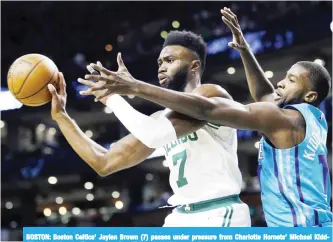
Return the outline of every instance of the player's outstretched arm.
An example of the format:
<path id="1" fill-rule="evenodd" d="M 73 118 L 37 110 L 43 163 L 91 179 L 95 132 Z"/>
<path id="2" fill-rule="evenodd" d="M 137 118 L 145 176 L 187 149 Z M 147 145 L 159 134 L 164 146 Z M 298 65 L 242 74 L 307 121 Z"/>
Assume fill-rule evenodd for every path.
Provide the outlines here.
<path id="1" fill-rule="evenodd" d="M 200 88 L 204 88 L 209 95 L 202 95 L 195 93 L 186 93 L 178 92 L 155 86 L 135 79 L 128 71 L 123 62 L 120 54 L 118 54 L 118 62 L 119 68 L 117 72 L 110 71 L 100 65 L 92 64 L 89 66 L 105 75 L 85 75 L 85 79 L 79 78 L 79 82 L 89 87 L 88 90 L 81 92 L 82 95 L 95 95 L 96 99 L 103 100 L 111 94 L 117 93 L 125 95 L 134 95 L 153 102 L 175 111 L 186 115 L 195 119 L 216 123 L 235 128 L 240 128 L 253 130 L 264 131 L 264 127 L 260 126 L 258 121 L 249 108 L 251 106 L 245 106 L 241 104 L 214 94 L 218 88 L 216 85 L 204 85 Z M 276 106 L 271 104 L 268 109 L 270 110 L 275 110 L 275 114 L 281 114 L 280 109 Z M 267 112 L 263 108 L 261 115 L 265 120 L 270 116 L 265 117 Z M 93 94 L 97 91 L 101 91 L 103 94 Z M 97 82 L 91 81 L 96 79 Z M 262 124 L 267 124 L 267 121 Z M 265 106 L 266 104 L 259 104 Z M 270 106 L 276 107 L 274 109 Z"/>
<path id="2" fill-rule="evenodd" d="M 273 103 L 267 102 L 259 102 L 246 105 L 224 98 L 213 97 L 209 98 L 198 95 L 173 91 L 151 85 L 146 83 L 141 82 L 138 86 L 138 92 L 136 95 L 145 99 L 179 112 L 196 119 L 203 120 L 213 123 L 238 129 L 242 129 L 258 131 L 263 134 L 278 148 L 288 148 L 298 144 L 302 138 L 304 125 L 302 117 L 297 110 L 282 110 Z"/>
<path id="3" fill-rule="evenodd" d="M 163 106 L 175 111 L 199 120 L 203 120 L 214 123 L 234 128 L 241 129 L 255 130 L 266 134 L 270 128 L 277 129 L 282 125 L 287 123 L 288 119 L 284 114 L 275 104 L 267 102 L 261 102 L 245 105 L 225 98 L 215 97 L 210 97 L 210 98 L 190 93 L 184 93 L 166 89 L 142 82 L 139 81 L 135 86 L 136 93 L 135 95 Z"/>
<path id="4" fill-rule="evenodd" d="M 250 92 L 255 101 L 261 101 L 274 102 L 274 87 L 271 83 L 265 76 L 264 72 L 254 55 L 244 37 L 242 31 L 238 22 L 237 16 L 228 8 L 224 7 L 225 8 L 221 9 L 222 17 L 223 22 L 229 27 L 233 35 L 233 41 L 227 44 L 231 47 L 235 49 L 240 52 L 241 58 L 243 63 Z"/>

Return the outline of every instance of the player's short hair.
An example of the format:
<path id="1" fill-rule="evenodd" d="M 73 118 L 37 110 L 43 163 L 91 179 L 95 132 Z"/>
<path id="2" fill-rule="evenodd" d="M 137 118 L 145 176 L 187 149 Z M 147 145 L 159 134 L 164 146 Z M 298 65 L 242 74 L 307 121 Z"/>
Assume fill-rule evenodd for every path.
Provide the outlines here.
<path id="1" fill-rule="evenodd" d="M 204 71 L 206 62 L 206 44 L 201 35 L 198 35 L 190 31 L 186 31 L 184 30 L 182 31 L 170 31 L 167 36 L 164 42 L 163 47 L 163 48 L 167 46 L 174 45 L 179 45 L 189 49 L 195 52 L 198 56 L 201 63 L 201 74 Z"/>
<path id="2" fill-rule="evenodd" d="M 325 68 L 321 65 L 317 63 L 309 61 L 301 61 L 296 63 L 306 69 L 310 75 L 309 79 L 311 82 L 314 92 L 315 90 L 318 94 L 318 98 L 316 102 L 316 104 L 320 104 L 328 95 L 330 91 L 331 87 L 331 77 L 329 73 L 326 68 Z"/>

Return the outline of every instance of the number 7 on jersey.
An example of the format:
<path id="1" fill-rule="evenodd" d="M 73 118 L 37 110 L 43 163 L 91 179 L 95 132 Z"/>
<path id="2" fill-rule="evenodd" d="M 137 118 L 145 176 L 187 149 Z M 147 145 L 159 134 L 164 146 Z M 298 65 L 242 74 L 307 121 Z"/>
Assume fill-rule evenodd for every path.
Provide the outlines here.
<path id="1" fill-rule="evenodd" d="M 176 166 L 178 162 L 179 161 L 180 161 L 179 168 L 179 173 L 178 177 L 177 184 L 179 188 L 184 186 L 188 184 L 187 180 L 184 176 L 184 173 L 185 163 L 187 159 L 187 155 L 186 150 L 185 150 L 181 152 L 174 155 L 173 154 L 172 160 L 173 158 L 173 165 Z"/>

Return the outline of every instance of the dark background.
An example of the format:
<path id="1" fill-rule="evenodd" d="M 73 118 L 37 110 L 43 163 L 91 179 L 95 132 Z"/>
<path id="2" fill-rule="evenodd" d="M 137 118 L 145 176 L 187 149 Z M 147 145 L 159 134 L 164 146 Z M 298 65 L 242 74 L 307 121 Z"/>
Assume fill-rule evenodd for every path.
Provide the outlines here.
<path id="1" fill-rule="evenodd" d="M 272 71 L 274 75 L 271 79 L 274 84 L 282 79 L 291 65 L 300 60 L 321 61 L 332 74 L 332 2 L 311 2 L 1 2 L 1 78 L 1 178 L 2 240 L 19 240 L 21 227 L 29 226 L 161 226 L 170 209 L 156 209 L 165 204 L 171 192 L 168 182 L 168 169 L 163 166 L 163 157 L 158 149 L 155 155 L 138 166 L 104 178 L 100 177 L 73 152 L 50 117 L 50 104 L 35 108 L 25 107 L 10 109 L 6 77 L 8 69 L 15 59 L 25 54 L 39 53 L 50 57 L 65 75 L 68 91 L 68 112 L 81 128 L 97 142 L 108 148 L 114 142 L 126 135 L 127 131 L 112 114 L 107 114 L 102 104 L 93 102 L 92 98 L 81 98 L 77 92 L 82 88 L 75 80 L 84 76 L 86 63 L 100 61 L 111 70 L 117 70 L 116 55 L 121 52 L 126 65 L 134 77 L 157 85 L 157 58 L 163 42 L 160 32 L 173 30 L 172 22 L 176 20 L 180 23 L 179 29 L 191 30 L 202 35 L 208 44 L 208 58 L 203 83 L 215 83 L 221 85 L 239 102 L 248 103 L 253 101 L 249 95 L 243 68 L 238 54 L 226 45 L 231 39 L 231 33 L 221 20 L 220 9 L 226 6 L 231 8 L 237 15 L 247 39 L 257 56 L 265 71 Z M 254 226 L 266 226 L 262 215 L 258 181 L 256 176 L 257 160 L 256 142 L 260 139 L 258 133 L 239 130 L 239 162 L 244 182 L 242 198 L 250 207 Z M 326 115 L 329 125 L 329 135 L 327 145 L 330 152 L 328 161 L 331 169 L 331 151 L 332 139 L 331 134 L 332 100 L 330 95 L 320 107 Z M 141 112 L 149 114 L 162 108 L 135 97 L 129 102 Z M 57 178 L 57 184 L 51 184 L 47 181 L 51 175 Z M 93 190 L 87 190 L 83 185 L 87 182 L 93 183 Z M 88 193 L 95 195 L 92 201 L 85 199 Z M 227 74 L 230 67 L 235 69 L 235 74 Z M 111 52 L 105 49 L 107 43 L 112 46 Z M 51 209 L 51 216 L 44 216 L 48 213 Z"/>

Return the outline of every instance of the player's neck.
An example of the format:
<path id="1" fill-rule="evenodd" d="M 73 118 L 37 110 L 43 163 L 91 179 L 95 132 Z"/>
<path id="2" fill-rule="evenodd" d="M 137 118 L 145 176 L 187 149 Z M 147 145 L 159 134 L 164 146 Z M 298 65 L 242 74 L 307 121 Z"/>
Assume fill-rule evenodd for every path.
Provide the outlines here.
<path id="1" fill-rule="evenodd" d="M 200 78 L 194 78 L 190 80 L 189 80 L 184 88 L 183 92 L 192 93 L 194 89 L 201 85 L 201 83 Z"/>

